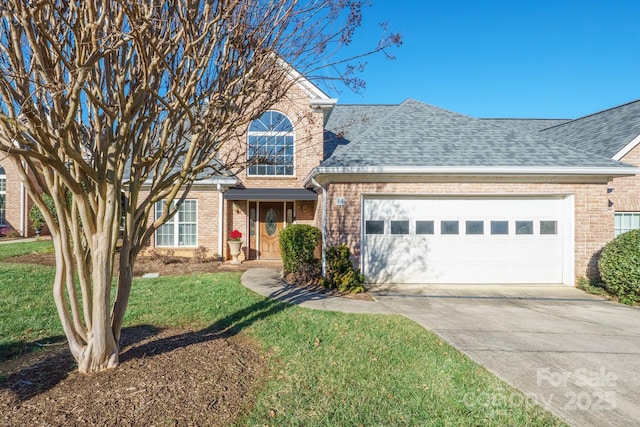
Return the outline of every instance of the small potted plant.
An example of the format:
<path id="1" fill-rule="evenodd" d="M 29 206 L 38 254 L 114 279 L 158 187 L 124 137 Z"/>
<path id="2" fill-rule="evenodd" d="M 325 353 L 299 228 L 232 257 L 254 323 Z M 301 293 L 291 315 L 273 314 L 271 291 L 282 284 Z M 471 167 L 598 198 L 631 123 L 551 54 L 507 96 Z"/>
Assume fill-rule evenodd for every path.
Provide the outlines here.
<path id="1" fill-rule="evenodd" d="M 45 222 L 44 217 L 37 205 L 33 205 L 29 212 L 29 218 L 31 222 L 31 225 L 35 232 L 38 237 L 40 236 L 43 227 Z"/>
<path id="2" fill-rule="evenodd" d="M 241 264 L 241 262 L 237 259 L 241 252 L 242 238 L 242 233 L 237 230 L 233 230 L 230 234 L 230 238 L 228 242 L 230 250 L 230 254 L 232 258 L 231 264 Z"/>

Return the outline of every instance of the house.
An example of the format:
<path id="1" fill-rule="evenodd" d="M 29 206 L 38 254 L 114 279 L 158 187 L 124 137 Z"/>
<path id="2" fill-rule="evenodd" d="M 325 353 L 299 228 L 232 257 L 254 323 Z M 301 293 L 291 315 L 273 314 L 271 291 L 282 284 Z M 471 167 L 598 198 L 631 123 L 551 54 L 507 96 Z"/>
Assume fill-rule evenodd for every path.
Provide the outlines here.
<path id="1" fill-rule="evenodd" d="M 596 277 L 598 253 L 615 235 L 640 226 L 640 168 L 640 100 L 574 120 L 514 119 L 477 119 L 410 99 L 396 105 L 341 105 L 300 76 L 289 97 L 253 122 L 235 146 L 251 165 L 233 177 L 216 177 L 196 182 L 177 215 L 159 229 L 149 245 L 189 253 L 202 246 L 228 260 L 228 235 L 234 228 L 244 233 L 243 259 L 279 259 L 278 232 L 291 223 L 308 223 L 322 228 L 324 245 L 348 244 L 355 262 L 370 283 L 562 283 L 573 286 L 577 276 Z M 20 219 L 18 189 L 10 187 L 11 173 L 5 172 L 7 205 L 2 219 L 7 227 L 24 231 L 24 221 Z"/>

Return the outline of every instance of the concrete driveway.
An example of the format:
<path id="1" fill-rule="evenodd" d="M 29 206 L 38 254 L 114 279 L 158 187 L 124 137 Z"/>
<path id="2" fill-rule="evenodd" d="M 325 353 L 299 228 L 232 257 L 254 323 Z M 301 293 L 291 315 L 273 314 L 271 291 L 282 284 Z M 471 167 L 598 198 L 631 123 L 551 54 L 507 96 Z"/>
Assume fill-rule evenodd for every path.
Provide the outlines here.
<path id="1" fill-rule="evenodd" d="M 516 286 L 470 285 L 462 286 L 395 286 L 391 285 L 375 290 L 375 299 L 390 310 L 403 315 L 432 331 L 501 378 L 574 426 L 615 426 L 640 425 L 640 310 L 604 300 L 567 286 Z M 496 410 L 508 399 L 523 399 L 518 396 L 475 396 L 468 405 L 494 406 Z"/>

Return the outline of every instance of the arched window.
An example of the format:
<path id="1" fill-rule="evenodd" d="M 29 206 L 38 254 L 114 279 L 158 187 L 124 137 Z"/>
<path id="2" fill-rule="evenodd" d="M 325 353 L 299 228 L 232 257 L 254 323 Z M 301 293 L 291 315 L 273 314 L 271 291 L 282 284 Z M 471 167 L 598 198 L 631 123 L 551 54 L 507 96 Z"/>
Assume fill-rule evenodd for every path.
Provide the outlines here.
<path id="1" fill-rule="evenodd" d="M 262 116 L 251 123 L 248 132 L 248 167 L 247 172 L 249 176 L 294 176 L 294 130 L 291 121 L 282 113 L 275 111 L 266 111 Z"/>
<path id="2" fill-rule="evenodd" d="M 6 220 L 6 206 L 5 202 L 6 198 L 6 178 L 5 171 L 1 165 L 0 167 L 0 226 L 5 226 Z"/>

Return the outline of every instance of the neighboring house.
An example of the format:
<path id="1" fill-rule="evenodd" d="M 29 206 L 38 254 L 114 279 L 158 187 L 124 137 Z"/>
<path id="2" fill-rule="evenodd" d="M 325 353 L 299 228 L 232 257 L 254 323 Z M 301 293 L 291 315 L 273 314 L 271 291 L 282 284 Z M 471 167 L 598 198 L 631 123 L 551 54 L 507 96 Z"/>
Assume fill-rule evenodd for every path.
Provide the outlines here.
<path id="1" fill-rule="evenodd" d="M 278 232 L 290 223 L 308 223 L 322 228 L 325 245 L 347 244 L 351 249 L 354 263 L 362 270 L 368 283 L 563 283 L 574 286 L 577 276 L 597 277 L 597 260 L 601 248 L 617 234 L 640 226 L 640 147 L 640 100 L 575 120 L 478 119 L 462 115 L 409 99 L 399 105 L 340 105 L 302 78 L 287 101 L 276 105 L 248 127 L 244 136 L 229 147 L 245 157 L 251 166 L 234 177 L 218 177 L 197 182 L 177 215 L 158 230 L 150 246 L 190 252 L 201 246 L 229 260 L 227 241 L 234 228 L 243 232 L 244 259 L 280 259 Z M 18 231 L 19 219 L 8 221 L 16 206 L 6 171 L 6 222 Z"/>

